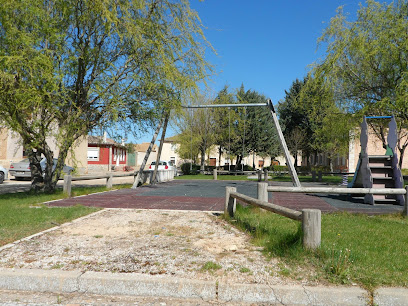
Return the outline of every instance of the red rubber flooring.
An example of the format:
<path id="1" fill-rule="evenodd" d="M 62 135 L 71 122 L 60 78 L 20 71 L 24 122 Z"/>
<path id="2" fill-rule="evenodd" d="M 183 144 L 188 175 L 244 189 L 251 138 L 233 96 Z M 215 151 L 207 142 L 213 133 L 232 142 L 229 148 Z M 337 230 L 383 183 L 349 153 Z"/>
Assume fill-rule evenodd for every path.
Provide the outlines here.
<path id="1" fill-rule="evenodd" d="M 73 198 L 60 200 L 48 203 L 51 206 L 69 206 L 78 204 L 106 208 L 162 209 L 177 210 L 224 211 L 225 193 L 225 186 L 233 186 L 237 187 L 237 191 L 252 197 L 257 197 L 256 193 L 257 187 L 255 182 L 213 181 L 196 181 L 178 180 L 151 186 L 145 186 L 134 189 L 123 189 Z M 330 195 L 316 195 L 296 193 L 275 192 L 269 194 L 269 202 L 299 211 L 303 209 L 317 209 L 327 213 L 339 211 L 347 211 L 353 213 L 376 214 L 396 213 L 402 211 L 403 207 L 394 205 L 376 205 L 374 206 L 356 202 L 345 197 L 341 197 Z"/>
<path id="2" fill-rule="evenodd" d="M 106 208 L 123 208 L 146 209 L 157 209 L 180 210 L 214 211 L 224 211 L 224 198 L 210 198 L 198 197 L 176 196 L 142 196 L 140 190 L 126 189 L 113 191 L 95 194 L 51 202 L 48 204 L 51 206 L 70 206 L 80 204 L 82 205 Z"/>
<path id="3" fill-rule="evenodd" d="M 316 196 L 306 194 L 294 193 L 278 192 L 274 192 L 276 193 L 272 193 L 272 201 L 268 200 L 274 204 L 286 207 L 291 209 L 300 211 L 305 208 L 312 209 L 318 209 L 324 212 L 331 212 L 338 211 L 338 209 L 330 205 L 320 198 Z"/>

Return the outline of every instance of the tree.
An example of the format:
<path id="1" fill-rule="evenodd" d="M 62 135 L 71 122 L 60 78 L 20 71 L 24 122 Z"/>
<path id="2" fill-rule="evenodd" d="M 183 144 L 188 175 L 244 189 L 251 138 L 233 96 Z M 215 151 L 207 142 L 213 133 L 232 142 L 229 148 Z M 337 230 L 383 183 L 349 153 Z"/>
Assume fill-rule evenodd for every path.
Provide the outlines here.
<path id="1" fill-rule="evenodd" d="M 244 118 L 243 119 L 245 127 L 245 142 L 245 146 L 240 150 L 244 150 L 246 155 L 251 153 L 251 152 L 264 158 L 268 156 L 272 158 L 276 157 L 281 153 L 281 149 L 276 131 L 269 108 L 265 106 L 266 107 L 249 107 L 245 109 L 243 114 Z M 260 94 L 254 90 L 249 90 L 245 91 L 243 84 L 237 93 L 237 100 L 241 103 L 266 103 L 267 99 L 264 95 Z"/>
<path id="2" fill-rule="evenodd" d="M 315 66 L 314 73 L 324 78 L 334 91 L 336 100 L 340 104 L 350 112 L 360 116 L 365 115 L 394 115 L 399 126 L 399 137 L 397 146 L 400 154 L 400 167 L 402 163 L 402 157 L 408 144 L 408 139 L 404 136 L 408 127 L 408 63 L 407 59 L 408 47 L 406 43 L 408 39 L 408 4 L 406 0 L 401 0 L 388 4 L 368 0 L 365 6 L 360 7 L 355 21 L 347 21 L 340 7 L 337 14 L 331 21 L 329 26 L 318 41 L 326 45 L 326 55 L 323 61 Z M 386 146 L 386 126 L 377 122 L 370 123 L 379 138 Z"/>
<path id="3" fill-rule="evenodd" d="M 302 152 L 307 158 L 308 163 L 309 161 L 309 157 L 313 150 L 312 145 L 313 132 L 310 119 L 307 115 L 307 111 L 304 109 L 305 103 L 301 103 L 300 98 L 301 92 L 307 81 L 307 77 L 302 80 L 296 79 L 292 84 L 288 92 L 285 89 L 285 98 L 279 102 L 277 109 L 279 116 L 279 120 L 285 139 L 287 142 L 288 148 L 293 154 L 295 161 L 297 161 L 298 150 L 302 150 Z M 299 137 L 295 137 L 296 134 L 301 136 L 308 141 L 299 141 Z"/>
<path id="4" fill-rule="evenodd" d="M 302 81 L 296 80 L 290 89 L 286 94 L 285 100 L 279 104 L 280 120 L 284 128 L 284 132 L 285 136 L 288 141 L 288 145 L 296 161 L 297 157 L 297 152 L 300 147 L 309 158 L 310 152 L 316 154 L 320 152 L 327 154 L 330 160 L 330 165 L 332 168 L 332 159 L 339 154 L 345 154 L 348 148 L 350 124 L 348 116 L 337 107 L 331 88 L 327 86 L 323 79 L 315 77 L 310 74 Z M 343 118 L 341 122 L 337 119 Z"/>
<path id="5" fill-rule="evenodd" d="M 0 63 L 2 68 L 0 74 L 0 119 L 6 126 L 19 134 L 23 145 L 29 156 L 32 173 L 32 189 L 50 191 L 54 190 L 68 152 L 75 141 L 97 126 L 103 126 L 117 120 L 130 120 L 151 119 L 167 110 L 179 106 L 181 95 L 194 94 L 197 81 L 204 79 L 212 69 L 204 59 L 204 47 L 209 46 L 202 32 L 202 26 L 196 13 L 189 8 L 188 0 L 135 0 L 125 1 L 103 0 L 63 0 L 47 1 L 25 0 L 14 2 L 0 0 Z M 53 158 L 56 154 L 50 143 L 52 139 L 59 154 L 56 169 L 52 170 Z M 44 175 L 39 164 L 42 154 L 47 158 L 47 167 Z"/>
<path id="6" fill-rule="evenodd" d="M 235 112 L 229 108 L 219 108 L 214 110 L 215 132 L 215 142 L 218 146 L 219 162 L 220 167 L 221 157 L 224 153 L 228 155 L 229 160 L 231 160 L 230 152 L 231 150 L 231 138 L 235 138 L 235 130 L 231 129 L 231 121 L 235 121 Z M 234 99 L 234 95 L 228 90 L 228 86 L 224 86 L 224 88 L 218 93 L 214 102 L 216 104 L 233 104 L 235 100 Z"/>
<path id="7" fill-rule="evenodd" d="M 177 124 L 180 131 L 178 138 L 180 145 L 178 152 L 181 158 L 192 159 L 193 161 L 200 155 L 200 169 L 204 172 L 205 164 L 205 156 L 208 150 L 214 145 L 215 139 L 215 130 L 214 111 L 211 109 L 199 108 L 197 109 L 187 110 L 183 113 L 181 115 Z M 214 100 L 203 95 L 198 95 L 192 104 L 195 105 L 200 105 L 211 104 Z"/>

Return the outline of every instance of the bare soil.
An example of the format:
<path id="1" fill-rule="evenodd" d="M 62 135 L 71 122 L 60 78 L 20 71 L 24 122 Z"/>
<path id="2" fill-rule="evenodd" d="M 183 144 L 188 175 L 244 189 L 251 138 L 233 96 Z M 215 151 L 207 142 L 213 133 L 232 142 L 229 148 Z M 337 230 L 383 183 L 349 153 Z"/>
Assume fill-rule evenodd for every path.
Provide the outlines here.
<path id="1" fill-rule="evenodd" d="M 285 278 L 280 273 L 280 266 L 277 259 L 266 260 L 260 249 L 251 244 L 249 236 L 231 226 L 224 220 L 208 212 L 113 209 L 106 209 L 99 212 L 63 225 L 54 230 L 32 238 L 0 251 L 0 267 L 9 268 L 26 268 L 51 269 L 129 273 L 161 274 L 193 279 L 210 280 L 238 283 L 258 283 L 274 285 L 281 284 L 299 284 L 299 282 Z"/>

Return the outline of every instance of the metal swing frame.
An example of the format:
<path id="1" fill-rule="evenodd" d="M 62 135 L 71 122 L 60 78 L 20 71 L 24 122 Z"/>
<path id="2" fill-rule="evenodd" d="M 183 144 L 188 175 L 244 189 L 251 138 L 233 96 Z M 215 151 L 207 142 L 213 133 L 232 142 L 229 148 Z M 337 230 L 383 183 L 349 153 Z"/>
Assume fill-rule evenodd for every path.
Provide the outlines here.
<path id="1" fill-rule="evenodd" d="M 273 104 L 271 99 L 268 99 L 266 103 L 257 103 L 235 104 L 221 104 L 199 105 L 191 105 L 181 106 L 184 108 L 194 109 L 195 108 L 217 108 L 248 107 L 269 107 L 278 135 L 279 141 L 282 148 L 284 152 L 286 163 L 289 169 L 289 172 L 291 176 L 294 187 L 301 187 L 301 185 L 295 168 L 292 162 L 288 148 L 280 126 Z"/>

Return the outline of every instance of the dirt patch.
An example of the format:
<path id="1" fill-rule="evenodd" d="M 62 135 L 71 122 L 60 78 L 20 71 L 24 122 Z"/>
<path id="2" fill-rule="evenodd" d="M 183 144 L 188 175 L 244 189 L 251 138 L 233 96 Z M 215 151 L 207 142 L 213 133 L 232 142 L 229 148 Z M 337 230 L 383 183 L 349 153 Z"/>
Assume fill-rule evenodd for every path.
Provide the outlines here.
<path id="1" fill-rule="evenodd" d="M 61 227 L 55 230 L 17 244 L 0 252 L 0 266 L 7 268 L 31 268 L 131 273 L 162 274 L 194 279 L 211 280 L 217 279 L 227 282 L 277 284 L 299 283 L 281 276 L 277 259 L 266 260 L 259 249 L 250 244 L 248 236 L 231 226 L 223 220 L 209 213 L 204 212 L 149 210 L 106 209 L 106 210 Z"/>

